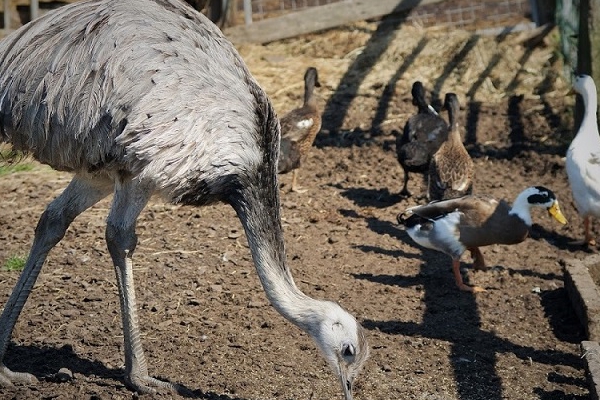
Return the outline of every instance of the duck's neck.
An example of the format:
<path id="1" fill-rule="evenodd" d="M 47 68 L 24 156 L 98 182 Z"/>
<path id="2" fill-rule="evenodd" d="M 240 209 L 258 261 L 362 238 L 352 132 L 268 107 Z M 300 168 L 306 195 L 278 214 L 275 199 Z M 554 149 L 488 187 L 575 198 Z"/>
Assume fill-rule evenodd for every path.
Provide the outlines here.
<path id="1" fill-rule="evenodd" d="M 511 209 L 508 215 L 515 215 L 521 219 L 529 227 L 531 227 L 532 223 L 531 213 L 530 212 L 531 206 L 527 199 L 528 194 L 523 192 L 517 196 L 517 197 L 514 201 Z"/>
<path id="2" fill-rule="evenodd" d="M 458 144 L 462 145 L 462 140 L 460 132 L 459 120 L 458 115 L 459 111 L 455 104 L 452 104 L 448 111 L 449 124 L 450 130 L 448 140 L 449 143 L 454 144 Z"/>
<path id="3" fill-rule="evenodd" d="M 595 129 L 580 129 L 581 132 L 597 132 L 597 96 L 595 92 L 591 91 L 582 95 L 583 100 L 584 104 L 584 114 L 582 122 L 582 127 L 588 127 L 590 128 L 595 127 Z"/>
<path id="4" fill-rule="evenodd" d="M 315 325 L 315 318 L 319 318 L 319 305 L 325 302 L 311 298 L 298 289 L 286 264 L 286 259 L 282 228 L 279 215 L 279 197 L 276 184 L 264 184 L 267 179 L 263 179 L 263 184 L 245 185 L 230 201 L 242 223 L 245 231 L 255 266 L 260 280 L 268 299 L 278 312 L 291 322 L 307 332 Z"/>
<path id="5" fill-rule="evenodd" d="M 307 78 L 305 82 L 304 97 L 304 104 L 305 106 L 316 107 L 316 98 L 314 95 L 315 82 L 314 79 Z"/>

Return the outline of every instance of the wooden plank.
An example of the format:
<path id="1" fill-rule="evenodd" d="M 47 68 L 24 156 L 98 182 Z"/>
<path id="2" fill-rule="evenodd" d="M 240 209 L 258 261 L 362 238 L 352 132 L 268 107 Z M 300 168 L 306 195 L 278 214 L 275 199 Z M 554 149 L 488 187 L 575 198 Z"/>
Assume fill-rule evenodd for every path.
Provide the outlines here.
<path id="1" fill-rule="evenodd" d="M 350 3 L 346 2 L 339 2 L 310 8 L 279 17 L 264 20 L 247 25 L 236 26 L 224 30 L 225 35 L 234 43 L 265 43 L 312 32 L 331 28 L 361 20 L 375 18 L 394 13 L 408 10 L 417 6 L 441 2 L 442 0 L 355 0 Z"/>
<path id="2" fill-rule="evenodd" d="M 576 259 L 565 260 L 564 273 L 564 286 L 570 299 L 576 313 L 583 326 L 585 327 L 587 340 L 596 341 L 600 340 L 600 293 L 592 277 L 589 272 L 589 268 L 595 267 L 600 264 L 600 255 L 596 254 L 588 257 L 582 260 Z"/>
<path id="3" fill-rule="evenodd" d="M 590 390 L 590 400 L 599 400 L 600 384 L 600 347 L 597 341 L 582 341 L 581 344 L 582 358 L 586 361 L 587 378 Z"/>

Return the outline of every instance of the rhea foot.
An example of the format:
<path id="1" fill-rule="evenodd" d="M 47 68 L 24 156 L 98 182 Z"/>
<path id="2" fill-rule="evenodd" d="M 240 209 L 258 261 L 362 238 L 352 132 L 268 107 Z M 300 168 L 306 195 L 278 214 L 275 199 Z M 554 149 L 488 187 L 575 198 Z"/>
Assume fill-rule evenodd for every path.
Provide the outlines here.
<path id="1" fill-rule="evenodd" d="M 300 193 L 304 193 L 308 191 L 307 189 L 303 189 L 300 187 L 292 187 L 290 190 L 290 192 Z"/>
<path id="2" fill-rule="evenodd" d="M 131 376 L 126 376 L 125 379 L 126 385 L 131 389 L 141 394 L 156 394 L 158 389 L 163 389 L 172 392 L 180 393 L 186 390 L 178 385 L 168 382 L 157 379 L 147 375 L 143 376 L 137 375 L 133 375 Z"/>
<path id="3" fill-rule="evenodd" d="M 14 386 L 14 384 L 33 384 L 39 381 L 37 379 L 34 375 L 28 373 L 20 372 L 16 372 L 12 371 L 3 364 L 0 363 L 0 387 L 7 387 Z"/>

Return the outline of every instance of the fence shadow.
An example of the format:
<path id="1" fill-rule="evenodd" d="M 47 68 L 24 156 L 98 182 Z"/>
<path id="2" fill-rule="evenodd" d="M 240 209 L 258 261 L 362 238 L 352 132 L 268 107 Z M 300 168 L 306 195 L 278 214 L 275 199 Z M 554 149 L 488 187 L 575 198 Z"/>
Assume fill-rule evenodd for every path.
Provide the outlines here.
<path id="1" fill-rule="evenodd" d="M 413 9 L 417 7 L 421 1 L 401 0 L 392 13 L 382 19 L 376 30 L 367 43 L 364 49 L 357 57 L 345 73 L 333 95 L 329 98 L 324 108 L 322 130 L 314 142 L 317 147 L 331 146 L 343 147 L 342 143 L 329 140 L 323 141 L 322 137 L 328 134 L 335 137 L 339 134 L 346 116 L 350 108 L 351 102 L 356 98 L 360 85 L 387 49 L 394 38 L 395 31 L 406 21 L 406 16 Z M 408 57 L 402 66 L 387 85 L 394 85 L 402 73 L 414 62 L 420 45 L 424 47 L 425 43 L 420 43 L 413 52 L 413 57 Z M 391 96 L 387 94 L 380 102 L 380 114 L 377 118 L 382 119 L 381 114 L 386 108 Z M 407 8 L 406 4 L 413 5 Z"/>

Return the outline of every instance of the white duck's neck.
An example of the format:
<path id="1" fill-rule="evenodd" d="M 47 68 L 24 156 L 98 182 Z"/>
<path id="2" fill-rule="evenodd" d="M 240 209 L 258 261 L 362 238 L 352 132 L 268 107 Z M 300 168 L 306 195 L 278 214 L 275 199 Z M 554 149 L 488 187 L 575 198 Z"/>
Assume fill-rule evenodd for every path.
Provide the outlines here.
<path id="1" fill-rule="evenodd" d="M 511 209 L 509 213 L 511 215 L 515 215 L 522 219 L 529 228 L 532 224 L 532 220 L 530 211 L 531 205 L 527 199 L 530 193 L 522 192 L 517 197 L 514 201 Z"/>
<path id="2" fill-rule="evenodd" d="M 580 136 L 598 135 L 597 114 L 597 95 L 595 85 L 586 85 L 580 93 L 584 104 L 584 115 L 579 132 Z"/>

